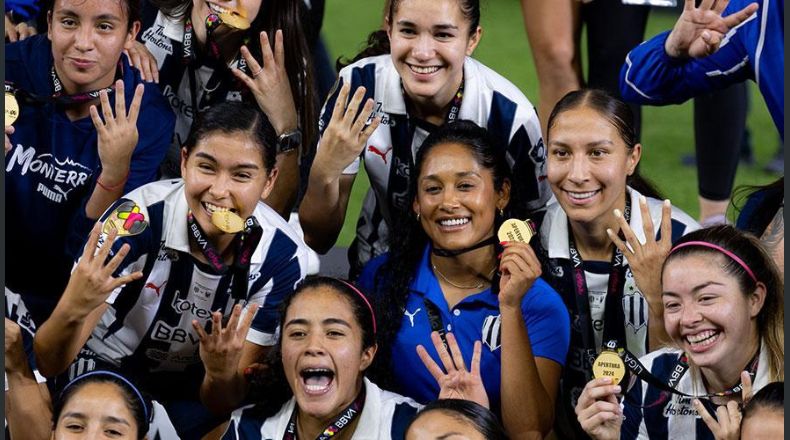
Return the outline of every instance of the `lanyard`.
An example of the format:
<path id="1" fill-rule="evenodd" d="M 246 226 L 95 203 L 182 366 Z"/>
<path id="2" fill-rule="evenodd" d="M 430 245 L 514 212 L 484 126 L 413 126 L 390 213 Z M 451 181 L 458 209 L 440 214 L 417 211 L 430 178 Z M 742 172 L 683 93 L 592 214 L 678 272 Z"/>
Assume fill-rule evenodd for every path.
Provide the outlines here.
<path id="1" fill-rule="evenodd" d="M 337 415 L 333 421 L 325 428 L 323 432 L 316 437 L 316 440 L 328 440 L 334 437 L 347 426 L 351 424 L 354 419 L 360 414 L 364 406 L 366 394 L 365 384 L 362 388 L 356 399 Z M 296 404 L 291 415 L 285 432 L 283 436 L 283 440 L 297 440 L 296 424 L 296 420 L 298 408 Z"/>
<path id="2" fill-rule="evenodd" d="M 50 96 L 40 96 L 19 88 L 12 82 L 8 81 L 5 82 L 5 92 L 13 94 L 18 100 L 21 103 L 29 105 L 41 105 L 51 103 L 67 106 L 89 102 L 99 98 L 101 90 L 110 93 L 114 92 L 114 82 L 111 86 L 87 92 L 82 92 L 70 95 L 64 94 L 62 82 L 56 72 L 54 64 L 50 71 L 50 76 L 54 93 Z M 123 65 L 119 59 L 116 71 L 115 79 L 123 79 Z"/>
<path id="3" fill-rule="evenodd" d="M 195 63 L 196 55 L 193 46 L 193 42 L 195 38 L 193 25 L 190 17 L 187 17 L 184 24 L 184 33 L 182 47 L 182 62 L 187 65 L 190 90 L 190 98 L 194 114 L 197 115 L 198 111 Z M 209 14 L 206 19 L 206 44 L 210 60 L 221 60 L 221 56 L 219 46 L 213 37 L 214 32 L 222 22 L 218 15 L 214 14 Z M 216 90 L 220 87 L 222 80 L 221 76 L 218 71 L 220 69 L 215 69 L 207 83 L 205 100 L 210 102 L 210 98 L 208 94 Z M 231 64 L 237 64 L 239 69 L 246 74 L 247 72 L 247 66 L 246 62 L 239 52 Z M 249 36 L 245 36 L 243 42 L 244 46 L 249 43 Z M 193 118 L 193 125 L 197 118 Z"/>
<path id="4" fill-rule="evenodd" d="M 623 307 L 621 298 L 625 275 L 625 260 L 620 250 L 615 247 L 610 266 L 611 266 L 605 303 L 603 336 L 605 340 L 615 339 L 619 346 L 625 346 L 625 331 L 622 322 Z M 575 294 L 575 303 L 579 319 L 583 348 L 588 351 L 596 350 L 589 299 L 589 292 L 584 271 L 582 258 L 575 244 L 570 224 L 568 224 L 569 239 L 569 251 L 572 263 L 574 276 L 573 282 Z M 626 202 L 623 215 L 626 222 L 630 221 L 631 202 L 630 197 L 626 192 Z"/>
<path id="5" fill-rule="evenodd" d="M 232 277 L 231 286 L 231 293 L 236 303 L 247 298 L 249 270 L 252 255 L 262 236 L 262 229 L 254 216 L 247 217 L 244 230 L 236 235 L 233 242 L 235 246 L 234 260 L 230 268 L 225 264 L 219 251 L 210 243 L 200 225 L 195 221 L 192 213 L 190 212 L 187 219 L 191 237 L 204 255 L 213 269 L 220 274 L 230 273 Z"/>
<path id="6" fill-rule="evenodd" d="M 728 397 L 742 392 L 743 386 L 741 382 L 721 392 L 711 393 L 700 395 L 692 395 L 677 390 L 676 386 L 689 369 L 688 357 L 685 353 L 681 353 L 672 373 L 666 382 L 661 380 L 656 377 L 629 351 L 621 345 L 618 345 L 616 341 L 612 340 L 606 344 L 607 349 L 614 351 L 622 358 L 627 369 L 632 372 L 641 380 L 663 391 L 691 398 L 706 399 L 710 399 L 716 397 Z M 759 363 L 760 348 L 749 362 L 746 368 L 753 380 L 756 374 Z"/>

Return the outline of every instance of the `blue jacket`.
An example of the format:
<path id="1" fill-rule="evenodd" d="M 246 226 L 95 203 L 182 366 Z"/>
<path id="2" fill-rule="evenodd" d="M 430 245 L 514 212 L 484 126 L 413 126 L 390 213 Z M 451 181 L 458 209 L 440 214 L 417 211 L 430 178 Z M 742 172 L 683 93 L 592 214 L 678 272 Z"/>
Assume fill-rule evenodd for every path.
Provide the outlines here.
<path id="1" fill-rule="evenodd" d="M 36 321 L 40 324 L 43 315 L 49 315 L 66 285 L 75 256 L 81 255 L 81 247 L 93 222 L 85 217 L 84 207 L 92 192 L 101 167 L 98 154 L 97 135 L 90 117 L 74 121 L 69 120 L 62 107 L 51 104 L 38 106 L 20 104 L 20 116 L 14 124 L 15 132 L 10 138 L 12 148 L 5 156 L 7 285 L 13 291 L 21 294 Z M 138 121 L 139 141 L 132 155 L 129 177 L 124 189 L 124 193 L 157 179 L 158 167 L 164 156 L 173 132 L 174 116 L 155 84 L 145 83 L 145 89 Z M 51 96 L 54 91 L 50 74 L 53 63 L 51 45 L 46 35 L 40 35 L 6 46 L 5 79 L 21 89 L 39 96 Z M 130 104 L 137 84 L 143 83 L 137 70 L 130 68 L 126 56 L 121 56 L 127 108 Z M 110 102 L 114 107 L 115 95 L 110 93 Z"/>
<path id="2" fill-rule="evenodd" d="M 724 17 L 736 12 L 753 2 L 760 4 L 757 12 L 739 26 L 731 30 L 725 37 L 717 52 L 707 57 L 696 59 L 680 59 L 670 57 L 663 48 L 669 32 L 663 33 L 641 44 L 629 53 L 621 70 L 620 89 L 623 98 L 627 101 L 650 105 L 679 104 L 695 96 L 707 93 L 747 79 L 755 80 L 765 100 L 769 111 L 782 138 L 784 129 L 784 30 L 783 26 L 784 0 L 732 0 L 724 11 Z"/>

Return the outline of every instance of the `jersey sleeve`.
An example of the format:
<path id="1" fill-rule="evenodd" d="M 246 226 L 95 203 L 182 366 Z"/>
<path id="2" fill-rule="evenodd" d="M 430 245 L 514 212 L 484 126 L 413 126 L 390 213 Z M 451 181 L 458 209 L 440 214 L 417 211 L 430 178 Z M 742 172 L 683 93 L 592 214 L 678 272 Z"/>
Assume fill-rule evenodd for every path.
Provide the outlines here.
<path id="1" fill-rule="evenodd" d="M 269 246 L 263 263 L 256 272 L 250 271 L 250 294 L 249 303 L 259 304 L 259 308 L 247 336 L 247 341 L 264 346 L 271 346 L 275 344 L 277 339 L 276 335 L 279 324 L 279 307 L 283 300 L 294 291 L 299 282 L 306 276 L 307 258 L 305 249 L 281 231 L 277 230 Z"/>
<path id="2" fill-rule="evenodd" d="M 695 59 L 681 59 L 670 57 L 665 51 L 664 47 L 669 31 L 663 33 L 639 45 L 628 54 L 620 74 L 620 91 L 624 100 L 641 104 L 654 105 L 680 104 L 693 97 L 726 87 L 753 77 L 748 53 L 741 39 L 745 31 L 742 26 L 757 17 L 754 15 L 739 27 L 732 29 L 726 36 L 718 51 L 707 57 Z"/>
<path id="3" fill-rule="evenodd" d="M 522 313 L 526 324 L 533 355 L 537 357 L 541 357 L 552 360 L 563 366 L 565 365 L 570 342 L 570 331 L 571 327 L 569 313 L 559 295 L 553 288 L 540 278 L 538 278 L 522 300 Z"/>

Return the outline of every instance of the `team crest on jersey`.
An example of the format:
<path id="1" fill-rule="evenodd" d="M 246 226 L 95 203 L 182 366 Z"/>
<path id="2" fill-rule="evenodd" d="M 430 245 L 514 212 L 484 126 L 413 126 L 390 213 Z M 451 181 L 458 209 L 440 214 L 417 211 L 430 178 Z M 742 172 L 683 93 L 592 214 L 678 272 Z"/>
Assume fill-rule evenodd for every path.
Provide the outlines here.
<path id="1" fill-rule="evenodd" d="M 129 200 L 122 203 L 107 217 L 102 226 L 102 234 L 108 234 L 113 230 L 117 230 L 117 237 L 136 235 L 144 231 L 148 224 L 138 205 L 134 202 Z"/>
<path id="2" fill-rule="evenodd" d="M 501 342 L 501 334 L 500 330 L 501 326 L 501 315 L 492 316 L 492 315 L 485 318 L 482 328 L 482 342 L 493 352 L 500 348 Z"/>

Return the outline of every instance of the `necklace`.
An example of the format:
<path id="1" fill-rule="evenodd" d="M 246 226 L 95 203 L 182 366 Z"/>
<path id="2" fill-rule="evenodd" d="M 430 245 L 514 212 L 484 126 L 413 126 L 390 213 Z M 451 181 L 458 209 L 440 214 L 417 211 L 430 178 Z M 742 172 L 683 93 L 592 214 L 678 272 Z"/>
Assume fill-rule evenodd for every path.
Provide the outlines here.
<path id="1" fill-rule="evenodd" d="M 451 285 L 457 288 L 462 289 L 479 289 L 483 287 L 488 280 L 484 280 L 475 285 L 470 286 L 464 285 L 460 285 L 453 282 L 449 279 L 443 274 L 439 271 L 435 264 L 432 263 L 432 267 L 435 273 L 439 275 L 442 279 Z M 489 273 L 488 276 L 491 277 L 494 273 L 496 269 L 496 265 Z"/>

